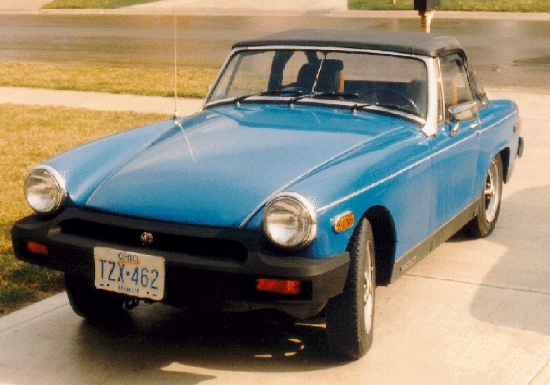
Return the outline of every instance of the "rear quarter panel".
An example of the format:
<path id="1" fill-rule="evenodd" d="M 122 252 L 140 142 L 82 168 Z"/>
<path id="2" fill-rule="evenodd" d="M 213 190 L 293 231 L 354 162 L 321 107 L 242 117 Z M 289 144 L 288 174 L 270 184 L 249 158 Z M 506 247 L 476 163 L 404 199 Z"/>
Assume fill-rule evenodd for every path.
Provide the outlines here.
<path id="1" fill-rule="evenodd" d="M 520 123 L 517 105 L 512 101 L 508 100 L 494 100 L 486 107 L 480 111 L 481 126 L 479 130 L 480 134 L 480 148 L 477 177 L 476 180 L 476 189 L 481 192 L 485 180 L 485 176 L 491 161 L 495 155 L 505 149 L 509 149 L 509 154 L 508 165 L 503 158 L 504 167 L 509 169 L 512 168 L 517 158 L 520 131 L 516 128 Z"/>

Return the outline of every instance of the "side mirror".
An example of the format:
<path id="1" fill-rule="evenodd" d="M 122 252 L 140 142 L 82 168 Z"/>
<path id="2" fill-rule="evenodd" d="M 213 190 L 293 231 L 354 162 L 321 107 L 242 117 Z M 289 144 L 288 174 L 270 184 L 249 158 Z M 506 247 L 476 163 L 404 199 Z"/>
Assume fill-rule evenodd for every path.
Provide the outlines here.
<path id="1" fill-rule="evenodd" d="M 454 106 L 448 108 L 450 118 L 452 122 L 459 122 L 466 121 L 478 118 L 479 116 L 477 105 L 475 101 L 471 101 L 465 103 Z"/>

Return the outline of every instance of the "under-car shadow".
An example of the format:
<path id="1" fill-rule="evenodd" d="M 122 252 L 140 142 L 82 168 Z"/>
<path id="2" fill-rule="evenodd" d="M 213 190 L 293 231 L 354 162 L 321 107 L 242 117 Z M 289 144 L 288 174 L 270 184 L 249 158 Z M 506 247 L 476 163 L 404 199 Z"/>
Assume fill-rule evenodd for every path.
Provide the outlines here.
<path id="1" fill-rule="evenodd" d="M 275 322 L 253 314 L 202 316 L 190 312 L 159 304 L 151 305 L 143 304 L 130 312 L 123 314 L 112 322 L 101 324 L 83 321 L 79 329 L 78 353 L 75 362 L 86 367 L 87 370 L 105 370 L 123 375 L 140 372 L 139 381 L 153 375 L 155 380 L 162 379 L 164 384 L 176 383 L 195 384 L 216 377 L 215 371 L 264 372 L 300 372 L 316 370 L 342 364 L 333 358 L 328 351 L 324 326 L 320 325 L 308 325 Z M 181 370 L 176 374 L 170 372 L 169 366 L 174 364 L 184 368 L 189 367 L 207 370 Z M 159 369 L 163 372 L 159 378 Z"/>
<path id="2" fill-rule="evenodd" d="M 485 277 L 482 284 L 476 293 L 470 307 L 471 314 L 478 319 L 492 324 L 506 326 L 524 330 L 530 330 L 550 336 L 550 270 L 550 245 L 549 241 L 550 215 L 550 185 L 522 190 L 507 198 L 503 203 L 497 228 L 487 241 L 504 246 L 507 250 Z"/>

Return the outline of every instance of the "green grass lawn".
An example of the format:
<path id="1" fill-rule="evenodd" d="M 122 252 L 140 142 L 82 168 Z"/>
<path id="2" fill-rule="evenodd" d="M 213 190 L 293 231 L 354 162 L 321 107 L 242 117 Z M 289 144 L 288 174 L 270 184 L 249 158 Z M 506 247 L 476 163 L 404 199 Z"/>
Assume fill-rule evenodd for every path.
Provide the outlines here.
<path id="1" fill-rule="evenodd" d="M 16 220 L 30 214 L 31 210 L 26 203 L 23 192 L 23 181 L 31 167 L 58 153 L 94 139 L 135 127 L 170 118 L 164 115 L 139 114 L 128 112 L 104 112 L 81 109 L 53 108 L 4 104 L 0 104 L 0 158 L 2 162 L 0 169 L 0 178 L 2 185 L 0 192 L 0 317 L 12 311 L 63 290 L 63 281 L 60 273 L 16 260 L 11 245 L 10 229 Z"/>
<path id="2" fill-rule="evenodd" d="M 477 0 L 441 0 L 441 5 L 438 9 L 442 10 L 457 11 L 487 11 L 510 12 L 550 12 L 550 0 L 493 0 L 489 1 Z M 348 8 L 356 10 L 412 10 L 414 7 L 414 0 L 395 0 L 395 4 L 391 4 L 391 0 L 348 0 Z"/>
<path id="3" fill-rule="evenodd" d="M 174 92 L 173 76 L 173 70 L 167 69 L 135 68 L 127 68 L 96 66 L 73 66 L 38 64 L 0 63 L 0 86 L 12 86 L 81 91 L 93 91 L 158 96 L 173 96 Z M 178 96 L 204 98 L 210 85 L 217 74 L 217 70 L 205 69 L 180 69 L 178 73 Z"/>

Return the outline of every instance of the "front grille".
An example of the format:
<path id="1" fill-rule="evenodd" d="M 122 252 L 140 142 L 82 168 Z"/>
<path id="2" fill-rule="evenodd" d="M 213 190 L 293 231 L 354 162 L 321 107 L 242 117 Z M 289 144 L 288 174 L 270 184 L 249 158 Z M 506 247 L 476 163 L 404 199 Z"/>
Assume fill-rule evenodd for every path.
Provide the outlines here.
<path id="1" fill-rule="evenodd" d="M 153 245 L 147 245 L 147 249 L 180 253 L 209 258 L 225 260 L 230 260 L 242 262 L 246 261 L 248 253 L 246 247 L 241 243 L 237 241 L 214 238 L 204 238 L 192 236 L 155 231 L 154 229 L 137 229 L 114 225 L 100 223 L 79 219 L 67 219 L 60 223 L 61 232 L 64 234 L 95 240 L 99 242 L 130 247 L 143 247 L 141 240 L 141 236 L 144 231 L 152 232 L 154 239 Z"/>

